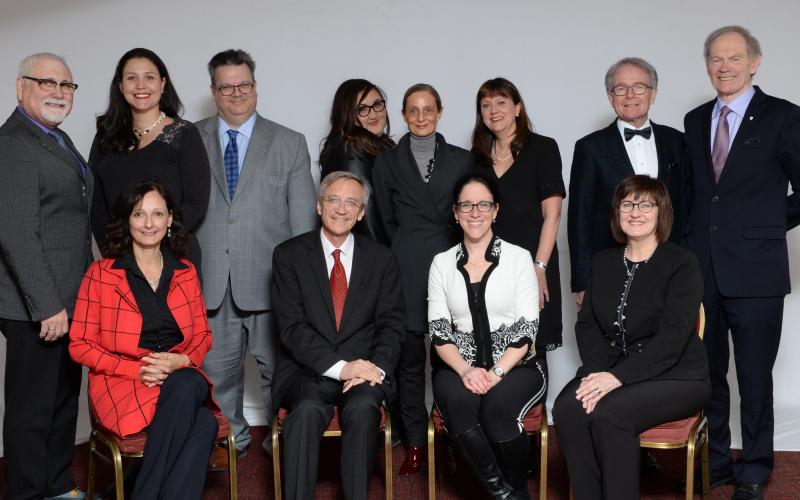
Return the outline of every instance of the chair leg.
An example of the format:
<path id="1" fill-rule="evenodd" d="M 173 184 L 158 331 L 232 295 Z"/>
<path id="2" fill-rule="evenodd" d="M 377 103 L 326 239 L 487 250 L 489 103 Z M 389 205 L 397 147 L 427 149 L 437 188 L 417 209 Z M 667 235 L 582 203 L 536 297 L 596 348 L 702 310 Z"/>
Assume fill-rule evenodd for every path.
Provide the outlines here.
<path id="1" fill-rule="evenodd" d="M 118 446 L 115 443 L 107 442 L 110 451 L 112 456 L 115 479 L 115 491 L 117 500 L 124 500 L 124 473 L 123 469 L 122 456 Z"/>
<path id="2" fill-rule="evenodd" d="M 274 485 L 275 500 L 281 500 L 282 498 L 281 469 L 280 444 L 279 445 L 280 435 L 280 430 L 278 426 L 277 415 L 273 421 L 272 432 L 272 447 L 273 453 L 272 453 Z"/>
<path id="3" fill-rule="evenodd" d="M 96 439 L 93 433 L 90 435 L 89 448 L 88 467 L 87 474 L 87 498 L 92 499 L 94 494 L 95 484 L 96 464 L 95 460 Z"/>
<path id="4" fill-rule="evenodd" d="M 696 435 L 690 434 L 687 444 L 686 461 L 686 500 L 692 500 L 694 496 L 694 463 L 695 455 Z"/>
<path id="5" fill-rule="evenodd" d="M 237 458 L 237 454 L 235 446 L 235 442 L 232 430 L 229 429 L 227 437 L 227 443 L 229 466 L 228 472 L 229 476 L 230 500 L 237 500 L 238 496 L 238 481 Z"/>
<path id="6" fill-rule="evenodd" d="M 384 411 L 384 442 L 385 464 L 385 480 L 386 500 L 393 500 L 393 452 L 391 435 L 392 429 L 391 419 L 388 411 Z"/>
<path id="7" fill-rule="evenodd" d="M 539 496 L 540 500 L 547 500 L 547 482 L 548 460 L 548 434 L 549 428 L 546 413 L 542 417 L 542 425 L 539 430 L 540 442 L 540 467 Z"/>
<path id="8" fill-rule="evenodd" d="M 435 473 L 436 475 L 435 444 L 435 430 L 432 417 L 430 417 L 428 421 L 427 437 L 428 445 L 428 496 L 429 500 L 435 500 L 436 496 Z"/>
<path id="9" fill-rule="evenodd" d="M 710 486 L 709 461 L 709 436 L 707 423 L 704 423 L 702 433 L 701 460 L 702 491 L 702 496 L 703 500 L 708 500 L 709 496 Z"/>

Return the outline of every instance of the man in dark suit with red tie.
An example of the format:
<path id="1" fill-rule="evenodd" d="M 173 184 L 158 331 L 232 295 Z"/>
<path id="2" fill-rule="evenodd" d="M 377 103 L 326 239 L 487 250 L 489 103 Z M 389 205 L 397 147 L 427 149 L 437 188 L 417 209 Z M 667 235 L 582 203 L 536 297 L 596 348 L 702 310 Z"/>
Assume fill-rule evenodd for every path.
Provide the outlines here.
<path id="1" fill-rule="evenodd" d="M 706 312 L 705 342 L 709 357 L 712 398 L 705 412 L 709 420 L 712 480 L 715 485 L 737 482 L 734 500 L 763 499 L 763 486 L 772 471 L 774 421 L 772 391 L 772 371 L 780 341 L 784 298 L 790 291 L 789 261 L 785 233 L 800 221 L 800 108 L 785 100 L 766 95 L 751 83 L 762 59 L 759 43 L 747 30 L 739 26 L 726 26 L 711 33 L 706 40 L 704 51 L 708 75 L 718 95 L 715 99 L 689 112 L 684 120 L 694 187 L 694 202 L 686 238 L 687 244 L 697 255 L 705 280 L 704 304 Z M 730 450 L 728 366 L 729 362 L 729 330 L 732 338 L 741 404 L 742 453 L 734 463 Z M 793 193 L 786 197 L 790 183 Z"/>
<path id="2" fill-rule="evenodd" d="M 288 499 L 314 499 L 320 439 L 336 405 L 342 429 L 341 472 L 345 498 L 366 500 L 372 470 L 382 401 L 389 400 L 395 389 L 392 378 L 405 332 L 404 306 L 398 265 L 394 256 L 386 247 L 350 231 L 363 216 L 369 199 L 369 186 L 355 174 L 339 170 L 328 175 L 321 182 L 317 208 L 323 228 L 292 238 L 275 248 L 273 259 L 273 303 L 281 340 L 273 384 L 273 406 L 289 410 L 283 429 L 284 448 L 285 492 Z"/>

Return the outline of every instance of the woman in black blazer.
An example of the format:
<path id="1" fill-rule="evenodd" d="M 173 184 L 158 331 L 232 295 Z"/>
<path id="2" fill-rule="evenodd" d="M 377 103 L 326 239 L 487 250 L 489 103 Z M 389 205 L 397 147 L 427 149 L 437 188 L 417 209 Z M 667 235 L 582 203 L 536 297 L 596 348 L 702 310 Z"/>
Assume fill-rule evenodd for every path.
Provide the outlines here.
<path id="1" fill-rule="evenodd" d="M 441 99 L 437 91 L 429 84 L 416 84 L 409 88 L 404 95 L 402 112 L 410 132 L 401 138 L 397 147 L 383 152 L 376 158 L 373 170 L 374 198 L 391 248 L 397 256 L 400 265 L 407 316 L 407 334 L 397 372 L 402 422 L 408 447 L 408 453 L 399 475 L 416 474 L 421 468 L 426 440 L 427 412 L 425 404 L 425 374 L 426 354 L 424 338 L 427 328 L 427 288 L 428 270 L 435 255 L 444 251 L 456 243 L 454 233 L 455 220 L 452 210 L 452 190 L 458 179 L 470 169 L 472 164 L 471 153 L 448 143 L 435 129 L 442 114 Z"/>
<path id="2" fill-rule="evenodd" d="M 386 98 L 382 90 L 372 83 L 363 79 L 350 79 L 342 83 L 335 93 L 330 116 L 331 129 L 324 141 L 319 160 L 322 178 L 334 171 L 348 171 L 358 174 L 367 184 L 371 182 L 373 164 L 376 156 L 381 152 L 395 146 L 395 142 L 391 139 L 389 118 L 386 109 Z M 356 224 L 353 230 L 386 245 L 389 243 L 384 232 L 375 203 L 368 203 L 363 219 Z"/>
<path id="3" fill-rule="evenodd" d="M 616 190 L 612 204 L 612 229 L 615 239 L 627 246 L 598 252 L 593 258 L 591 278 L 576 325 L 576 338 L 582 362 L 575 379 L 568 383 L 556 400 L 553 412 L 575 499 L 620 499 L 639 499 L 639 433 L 662 423 L 688 417 L 702 409 L 710 396 L 705 348 L 694 327 L 703 292 L 703 281 L 696 258 L 692 253 L 667 240 L 672 226 L 672 208 L 669 196 L 663 182 L 646 176 L 631 176 L 622 181 Z"/>

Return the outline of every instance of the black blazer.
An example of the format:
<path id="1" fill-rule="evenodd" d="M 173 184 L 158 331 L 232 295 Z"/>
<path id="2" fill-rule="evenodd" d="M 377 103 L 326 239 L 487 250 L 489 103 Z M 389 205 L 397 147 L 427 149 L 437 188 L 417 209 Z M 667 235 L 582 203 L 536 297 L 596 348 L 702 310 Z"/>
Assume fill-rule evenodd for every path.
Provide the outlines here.
<path id="1" fill-rule="evenodd" d="M 347 171 L 358 175 L 371 187 L 373 166 L 375 158 L 370 156 L 361 156 L 353 151 L 347 151 L 344 143 L 338 138 L 337 143 L 325 159 L 320 158 L 321 174 L 321 179 L 335 171 Z M 353 232 L 369 237 L 383 244 L 388 246 L 389 242 L 383 229 L 374 196 L 369 201 L 363 218 L 353 227 Z"/>
<path id="2" fill-rule="evenodd" d="M 576 142 L 569 184 L 568 232 L 571 268 L 571 288 L 573 292 L 585 291 L 589 275 L 592 255 L 597 251 L 618 246 L 610 230 L 611 202 L 615 188 L 624 178 L 635 174 L 615 119 L 608 127 L 591 133 Z M 680 242 L 682 238 L 688 209 L 684 155 L 685 148 L 683 134 L 676 129 L 651 122 L 658 156 L 658 178 L 666 184 L 673 204 L 674 222 L 670 240 Z"/>
<path id="3" fill-rule="evenodd" d="M 694 202 L 686 238 L 687 243 L 697 256 L 704 276 L 713 270 L 720 293 L 730 297 L 757 297 L 782 296 L 790 292 L 789 260 L 785 232 L 800 223 L 800 108 L 785 100 L 766 95 L 756 86 L 755 93 L 734 139 L 718 184 L 714 180 L 711 153 L 711 115 L 716 99 L 704 104 L 688 113 L 684 119 L 694 188 Z M 789 183 L 793 193 L 787 197 Z"/>
<path id="4" fill-rule="evenodd" d="M 341 360 L 368 359 L 386 372 L 383 386 L 389 401 L 394 395 L 393 377 L 405 332 L 404 308 L 397 262 L 392 253 L 385 247 L 368 238 L 356 234 L 351 275 L 340 328 L 337 333 L 328 272 L 320 238 L 320 231 L 315 230 L 290 239 L 276 247 L 273 254 L 272 302 L 281 341 L 278 351 L 272 391 L 274 407 L 279 408 L 292 377 L 303 376 L 320 379 L 325 371 Z"/>
<path id="5" fill-rule="evenodd" d="M 616 339 L 614 327 L 626 277 L 626 269 L 623 259 L 624 249 L 620 247 L 597 252 L 592 260 L 591 278 L 575 328 L 576 338 L 583 366 L 578 369 L 577 376 L 582 377 L 594 372 L 609 371 L 625 385 L 648 380 L 700 380 L 708 378 L 708 366 L 705 348 L 694 328 L 703 293 L 703 280 L 695 256 L 689 251 L 669 241 L 658 247 L 648 262 L 640 265 L 632 282 L 627 302 L 625 326 L 629 357 L 625 357 L 619 348 L 611 345 L 609 338 Z"/>
<path id="6" fill-rule="evenodd" d="M 53 138 L 45 133 L 16 109 L 0 129 L 0 198 L 3 202 L 3 212 L 0 216 L 0 318 L 34 322 L 46 319 L 65 309 L 71 317 L 82 277 L 92 259 L 89 220 L 90 201 L 92 197 L 93 178 L 88 169 L 84 174 L 78 161 Z M 58 129 L 67 144 L 76 155 L 80 156 L 67 134 Z"/>
<path id="7" fill-rule="evenodd" d="M 454 245 L 461 237 L 455 230 L 455 218 L 453 212 L 452 190 L 458 179 L 472 168 L 473 162 L 471 153 L 463 149 L 446 143 L 444 137 L 437 133 L 436 165 L 428 183 L 424 182 L 411 152 L 409 133 L 402 137 L 396 148 L 385 151 L 377 156 L 373 170 L 374 197 L 391 247 L 399 261 L 407 310 L 408 330 L 427 333 L 427 296 L 428 272 L 434 256 Z"/>

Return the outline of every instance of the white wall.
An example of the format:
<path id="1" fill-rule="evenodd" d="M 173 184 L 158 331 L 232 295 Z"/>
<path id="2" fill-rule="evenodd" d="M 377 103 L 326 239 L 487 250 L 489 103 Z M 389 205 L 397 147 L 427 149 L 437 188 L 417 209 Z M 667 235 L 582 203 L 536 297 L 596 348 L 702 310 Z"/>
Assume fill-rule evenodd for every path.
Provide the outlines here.
<path id="1" fill-rule="evenodd" d="M 238 46 L 251 52 L 256 61 L 260 95 L 259 112 L 306 135 L 313 159 L 318 155 L 318 143 L 325 133 L 331 98 L 338 84 L 346 78 L 365 77 L 381 85 L 388 93 L 391 119 L 396 138 L 405 132 L 399 112 L 401 95 L 409 85 L 421 81 L 432 83 L 442 94 L 445 112 L 440 128 L 451 143 L 467 147 L 474 119 L 474 94 L 486 78 L 502 75 L 518 84 L 538 132 L 556 138 L 561 148 L 564 178 L 568 181 L 573 145 L 578 138 L 611 122 L 613 116 L 603 89 L 603 76 L 609 64 L 624 56 L 642 56 L 655 65 L 660 75 L 659 96 L 652 115 L 656 122 L 681 128 L 685 112 L 713 97 L 701 57 L 703 38 L 722 24 L 744 24 L 760 39 L 765 54 L 757 82 L 768 93 L 800 103 L 800 67 L 797 63 L 796 27 L 800 6 L 795 0 L 764 2 L 725 0 L 616 3 L 588 1 L 555 2 L 525 1 L 468 2 L 451 0 L 425 1 L 350 0 L 281 2 L 273 0 L 189 0 L 122 2 L 91 0 L 0 0 L 0 108 L 10 113 L 14 106 L 14 73 L 19 60 L 30 53 L 48 50 L 66 55 L 79 87 L 73 112 L 63 126 L 86 156 L 94 133 L 94 117 L 106 107 L 107 91 L 117 59 L 128 49 L 140 45 L 154 50 L 164 59 L 187 110 L 184 116 L 193 121 L 213 113 L 205 64 L 216 51 Z M 775 369 L 776 448 L 800 450 L 800 393 L 795 389 L 791 364 L 800 354 L 800 338 L 795 334 L 800 317 L 800 299 L 791 294 L 786 301 L 783 341 Z M 551 355 L 551 401 L 575 370 L 578 359 L 572 329 L 576 312 L 566 292 L 564 312 L 565 346 Z M 568 291 L 569 267 L 565 226 L 559 231 L 563 291 Z M 800 231 L 789 234 L 794 286 L 798 287 Z M 248 413 L 259 420 L 258 392 L 252 376 L 248 389 Z M 88 434 L 83 420 L 78 438 Z"/>

